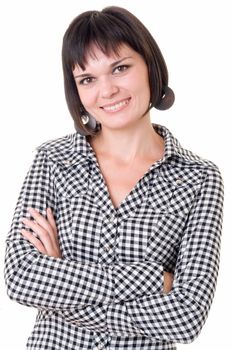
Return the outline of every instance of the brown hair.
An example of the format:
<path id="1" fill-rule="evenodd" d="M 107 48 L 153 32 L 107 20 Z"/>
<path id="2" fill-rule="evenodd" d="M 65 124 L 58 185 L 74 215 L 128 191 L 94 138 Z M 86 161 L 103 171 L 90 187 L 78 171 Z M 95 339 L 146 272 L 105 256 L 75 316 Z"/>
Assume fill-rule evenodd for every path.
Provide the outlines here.
<path id="1" fill-rule="evenodd" d="M 87 11 L 82 13 L 73 20 L 66 31 L 63 38 L 62 55 L 65 94 L 68 107 L 77 128 L 94 135 L 96 132 L 85 127 L 81 120 L 81 115 L 85 112 L 81 102 L 73 75 L 73 71 L 76 64 L 84 70 L 85 68 L 87 53 L 93 43 L 100 48 L 104 54 L 117 53 L 119 46 L 123 43 L 130 47 L 142 56 L 148 68 L 150 91 L 150 105 L 145 114 L 153 107 L 160 109 L 168 109 L 174 103 L 174 93 L 168 86 L 168 73 L 166 64 L 162 54 L 157 44 L 152 36 L 145 26 L 131 13 L 125 9 L 120 7 L 111 6 L 105 8 L 101 11 Z"/>

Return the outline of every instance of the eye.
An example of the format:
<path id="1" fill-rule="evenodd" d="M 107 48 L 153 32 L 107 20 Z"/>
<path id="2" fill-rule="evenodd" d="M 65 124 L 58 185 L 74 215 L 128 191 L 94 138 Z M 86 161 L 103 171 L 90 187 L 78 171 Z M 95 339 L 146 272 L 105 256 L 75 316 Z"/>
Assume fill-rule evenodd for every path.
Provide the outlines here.
<path id="1" fill-rule="evenodd" d="M 88 85 L 93 82 L 94 82 L 95 78 L 91 77 L 86 77 L 88 78 L 85 78 L 79 81 L 79 84 L 82 85 Z"/>
<path id="2" fill-rule="evenodd" d="M 130 66 L 128 65 L 122 65 L 115 67 L 113 71 L 113 73 L 118 73 L 126 71 Z"/>

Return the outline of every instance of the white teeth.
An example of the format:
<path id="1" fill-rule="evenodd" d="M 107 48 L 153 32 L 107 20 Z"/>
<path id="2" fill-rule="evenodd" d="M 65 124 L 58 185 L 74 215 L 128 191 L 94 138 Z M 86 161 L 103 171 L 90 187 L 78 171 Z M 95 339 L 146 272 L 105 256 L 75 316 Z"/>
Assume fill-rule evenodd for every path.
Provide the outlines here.
<path id="1" fill-rule="evenodd" d="M 124 100 L 126 101 L 122 101 L 112 106 L 106 106 L 102 108 L 105 110 L 110 111 L 114 111 L 118 109 L 127 104 L 128 104 L 129 100 Z"/>

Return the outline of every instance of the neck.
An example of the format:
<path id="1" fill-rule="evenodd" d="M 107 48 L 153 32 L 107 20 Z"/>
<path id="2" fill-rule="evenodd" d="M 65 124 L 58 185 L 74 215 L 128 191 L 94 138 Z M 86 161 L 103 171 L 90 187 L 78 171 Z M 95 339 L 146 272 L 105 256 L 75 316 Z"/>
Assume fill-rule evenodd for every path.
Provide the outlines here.
<path id="1" fill-rule="evenodd" d="M 129 164 L 136 159 L 143 159 L 148 158 L 159 159 L 162 157 L 164 150 L 164 142 L 161 136 L 156 133 L 151 123 L 149 116 L 145 116 L 138 122 L 124 129 L 113 129 L 105 128 L 102 124 L 102 128 L 99 134 L 91 138 L 90 143 L 97 154 L 113 158 L 127 164 Z"/>

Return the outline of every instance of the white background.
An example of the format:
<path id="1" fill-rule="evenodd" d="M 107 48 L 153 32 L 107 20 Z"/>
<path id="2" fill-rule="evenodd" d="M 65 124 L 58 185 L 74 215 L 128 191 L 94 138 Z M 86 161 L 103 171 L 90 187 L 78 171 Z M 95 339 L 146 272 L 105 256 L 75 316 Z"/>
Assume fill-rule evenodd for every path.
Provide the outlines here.
<path id="1" fill-rule="evenodd" d="M 42 142 L 74 132 L 73 123 L 66 106 L 63 90 L 63 81 L 60 55 L 63 34 L 71 20 L 82 11 L 93 9 L 99 10 L 108 5 L 124 6 L 141 19 L 155 37 L 165 57 L 170 75 L 170 85 L 176 93 L 176 102 L 171 110 L 164 112 L 152 111 L 152 121 L 166 125 L 180 141 L 182 145 L 203 157 L 211 160 L 219 166 L 225 181 L 225 208 L 221 264 L 216 294 L 210 314 L 201 334 L 194 343 L 186 345 L 178 345 L 178 349 L 202 350 L 227 349 L 231 348 L 232 318 L 232 242 L 232 232 L 231 213 L 233 193 L 232 180 L 232 100 L 232 64 L 233 60 L 232 47 L 232 21 L 231 0 L 205 0 L 121 1 L 58 1 L 49 0 L 32 1 L 28 0 L 14 1 L 0 1 L 0 96 L 1 100 L 0 107 L 0 134 L 1 169 L 0 194 L 1 205 L 0 266 L 1 270 L 0 287 L 0 328 L 1 332 L 0 348 L 6 350 L 23 350 L 34 323 L 36 311 L 10 301 L 6 295 L 3 277 L 3 264 L 6 235 L 9 229 L 18 195 L 24 178 L 34 156 L 33 151 Z"/>

